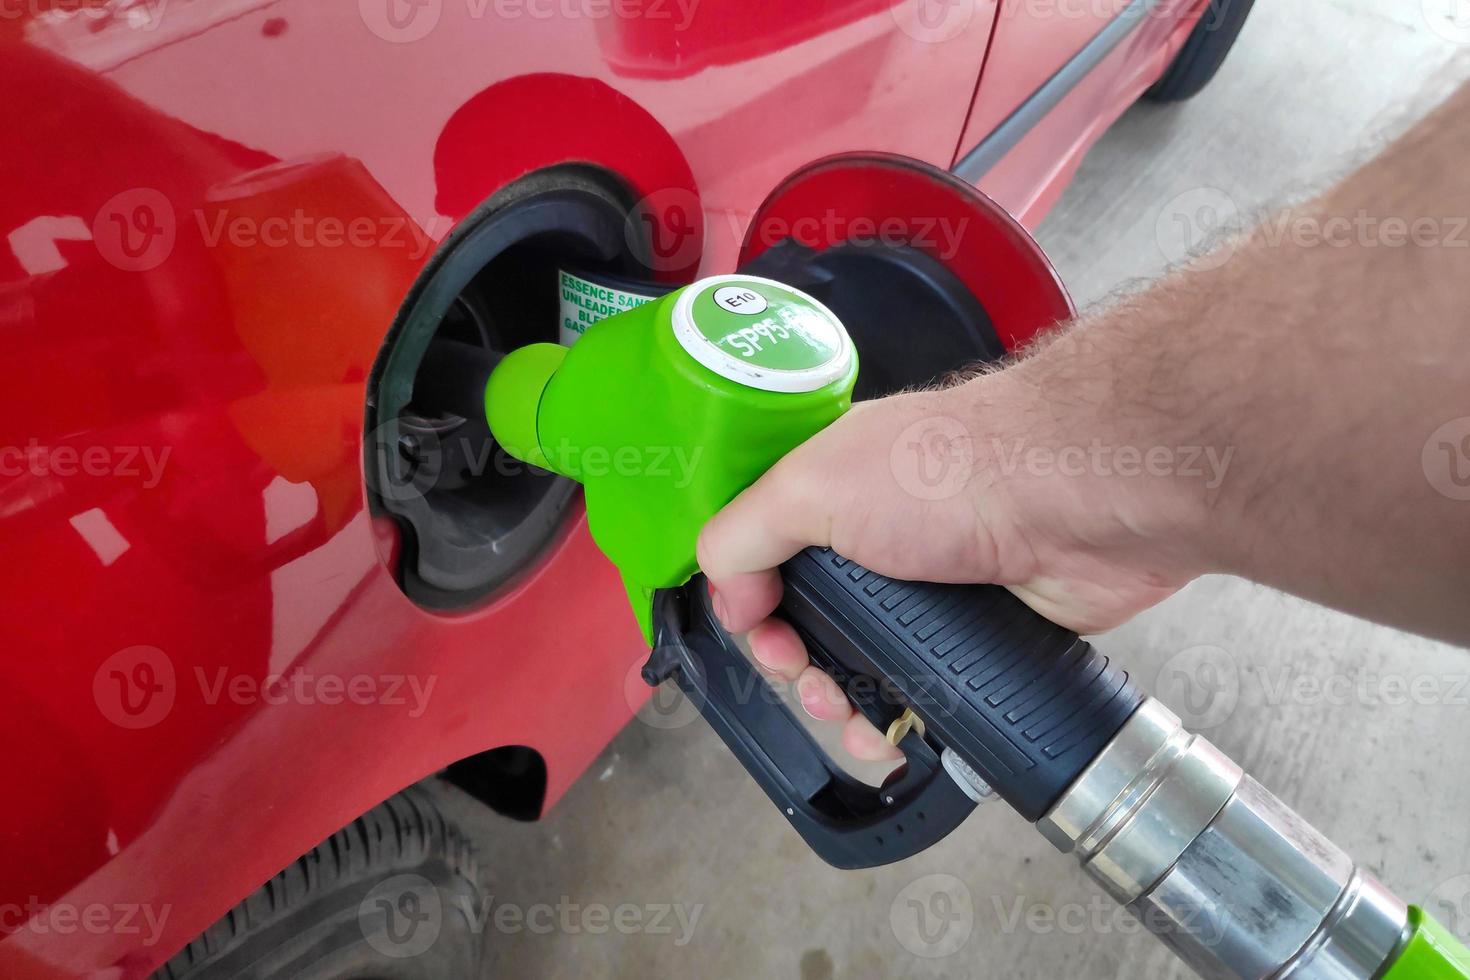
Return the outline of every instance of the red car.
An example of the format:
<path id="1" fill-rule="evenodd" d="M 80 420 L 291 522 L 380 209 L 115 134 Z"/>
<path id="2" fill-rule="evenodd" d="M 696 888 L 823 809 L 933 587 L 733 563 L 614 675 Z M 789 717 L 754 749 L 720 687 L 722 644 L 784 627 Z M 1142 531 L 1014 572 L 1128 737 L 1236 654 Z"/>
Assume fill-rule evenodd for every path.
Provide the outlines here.
<path id="1" fill-rule="evenodd" d="M 0 163 L 0 318 L 12 367 L 0 441 L 6 683 L 0 687 L 0 727 L 10 748 L 0 829 L 0 977 L 474 976 L 480 887 L 469 846 L 420 782 L 438 774 L 508 816 L 533 820 L 555 801 L 648 696 L 636 672 L 646 653 L 614 571 L 591 544 L 574 487 L 496 455 L 477 405 L 487 369 L 508 347 L 557 335 L 556 269 L 649 274 L 671 283 L 730 269 L 783 236 L 819 249 L 865 234 L 893 234 L 928 250 L 973 286 L 1007 348 L 1068 311 L 1065 297 L 1005 212 L 1034 227 L 1095 138 L 1137 98 L 1184 99 L 1213 75 L 1249 10 L 1250 0 L 167 0 L 26 0 L 0 9 L 2 116 L 13 147 Z M 994 254 L 945 248 L 957 220 L 980 221 Z M 431 942 L 393 946 L 436 907 Z"/>

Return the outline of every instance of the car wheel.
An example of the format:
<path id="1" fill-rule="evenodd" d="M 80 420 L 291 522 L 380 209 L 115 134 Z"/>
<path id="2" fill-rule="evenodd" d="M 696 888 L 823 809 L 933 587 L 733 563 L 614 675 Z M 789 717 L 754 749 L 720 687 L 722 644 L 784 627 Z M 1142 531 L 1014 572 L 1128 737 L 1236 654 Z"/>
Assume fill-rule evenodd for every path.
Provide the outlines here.
<path id="1" fill-rule="evenodd" d="M 1194 96 L 1213 78 L 1234 44 L 1255 0 L 1209 0 L 1204 12 L 1179 53 L 1161 78 L 1145 94 L 1146 99 L 1157 102 L 1183 101 Z"/>
<path id="2" fill-rule="evenodd" d="M 155 980 L 259 980 L 274 978 L 321 980 L 373 978 L 380 980 L 454 980 L 477 977 L 481 957 L 480 930 L 485 899 L 471 845 L 425 786 L 414 786 L 393 797 L 339 831 L 270 880 L 183 949 L 155 974 Z"/>

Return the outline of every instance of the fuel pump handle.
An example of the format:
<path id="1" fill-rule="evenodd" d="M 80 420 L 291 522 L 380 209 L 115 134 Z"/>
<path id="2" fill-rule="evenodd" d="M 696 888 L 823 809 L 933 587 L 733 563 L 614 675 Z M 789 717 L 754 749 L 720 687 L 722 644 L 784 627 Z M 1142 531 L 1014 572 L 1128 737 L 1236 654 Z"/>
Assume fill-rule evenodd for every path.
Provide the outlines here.
<path id="1" fill-rule="evenodd" d="M 804 639 L 814 663 L 832 675 L 864 714 L 902 750 L 907 764 L 887 787 L 871 788 L 844 773 L 814 742 L 786 705 L 772 696 L 711 612 L 702 575 L 678 590 L 661 590 L 655 600 L 655 646 L 643 676 L 652 685 L 672 676 L 802 836 L 828 862 L 841 867 L 866 867 L 900 860 L 936 842 L 961 822 L 975 803 L 939 761 L 948 748 L 1026 819 L 1036 821 L 1117 732 L 1142 699 L 1125 674 L 1080 637 L 1040 616 L 999 586 L 917 583 L 885 578 L 827 549 L 809 548 L 783 565 L 784 596 L 780 611 Z M 890 727 L 907 719 L 907 731 Z"/>

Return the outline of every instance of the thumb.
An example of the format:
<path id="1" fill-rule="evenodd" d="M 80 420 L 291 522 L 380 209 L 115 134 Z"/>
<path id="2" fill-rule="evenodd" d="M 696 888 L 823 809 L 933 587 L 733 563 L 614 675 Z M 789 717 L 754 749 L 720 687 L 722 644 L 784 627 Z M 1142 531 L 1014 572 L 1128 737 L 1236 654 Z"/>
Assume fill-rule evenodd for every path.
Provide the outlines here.
<path id="1" fill-rule="evenodd" d="M 788 456 L 733 500 L 704 526 L 697 543 L 697 558 L 711 585 L 715 613 L 730 632 L 742 632 L 752 628 L 776 610 L 783 590 L 777 566 L 809 545 L 829 546 L 832 517 L 830 502 L 823 493 L 815 489 L 800 461 L 800 451 Z"/>

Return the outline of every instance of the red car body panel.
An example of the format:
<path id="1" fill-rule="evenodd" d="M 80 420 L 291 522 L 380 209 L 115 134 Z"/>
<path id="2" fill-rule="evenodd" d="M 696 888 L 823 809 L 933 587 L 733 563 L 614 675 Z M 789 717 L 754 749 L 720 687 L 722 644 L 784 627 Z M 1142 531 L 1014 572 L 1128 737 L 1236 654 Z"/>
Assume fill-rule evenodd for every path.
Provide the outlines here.
<path id="1" fill-rule="evenodd" d="M 1033 229 L 1049 211 L 1071 179 L 1086 152 L 1105 130 L 1161 76 L 1209 6 L 1211 0 L 1167 0 L 1158 4 L 1133 33 L 1113 50 L 995 165 L 977 185 L 1025 224 Z M 1021 69 L 1029 49 L 1017 36 L 1007 45 L 1005 31 L 1017 34 L 1027 25 L 1037 37 L 1045 32 L 1023 22 L 1002 18 L 997 25 L 997 38 L 988 55 L 981 84 L 961 145 L 972 149 L 1034 89 L 1035 73 Z M 1049 50 L 1045 63 L 1061 62 L 1068 48 Z M 1056 0 L 1057 4 L 1085 10 L 1093 8 L 1081 0 Z M 1065 18 L 1072 29 L 1087 19 Z M 1111 9 L 1116 4 L 1104 2 L 1100 5 Z"/>
<path id="2" fill-rule="evenodd" d="M 437 243 L 479 204 L 521 174 L 573 160 L 616 173 L 658 216 L 654 245 L 672 279 L 732 269 L 755 208 L 789 173 L 833 152 L 879 149 L 945 166 L 1037 73 L 1011 80 L 1009 67 L 1044 47 L 1048 64 L 1085 39 L 1045 40 L 1047 25 L 1002 17 L 987 59 L 996 6 L 982 0 L 939 41 L 911 3 L 705 0 L 686 24 L 674 0 L 648 0 L 641 18 L 607 16 L 605 6 L 523 2 L 236 0 L 96 4 L 38 0 L 0 22 L 3 128 L 23 145 L 0 161 L 0 320 L 11 362 L 0 429 L 0 492 L 7 682 L 0 690 L 0 727 L 9 748 L 0 836 L 0 976 L 143 976 L 269 877 L 372 805 L 451 762 L 496 746 L 531 745 L 547 761 L 549 806 L 647 697 L 635 670 L 645 654 L 615 574 L 591 543 L 578 511 L 534 568 L 476 609 L 449 614 L 416 607 L 394 582 L 398 529 L 367 509 L 362 459 L 364 387 L 388 326 Z M 981 183 L 1028 223 L 1037 221 L 1089 143 L 1163 68 L 1190 21 L 1184 16 L 1140 31 Z"/>

